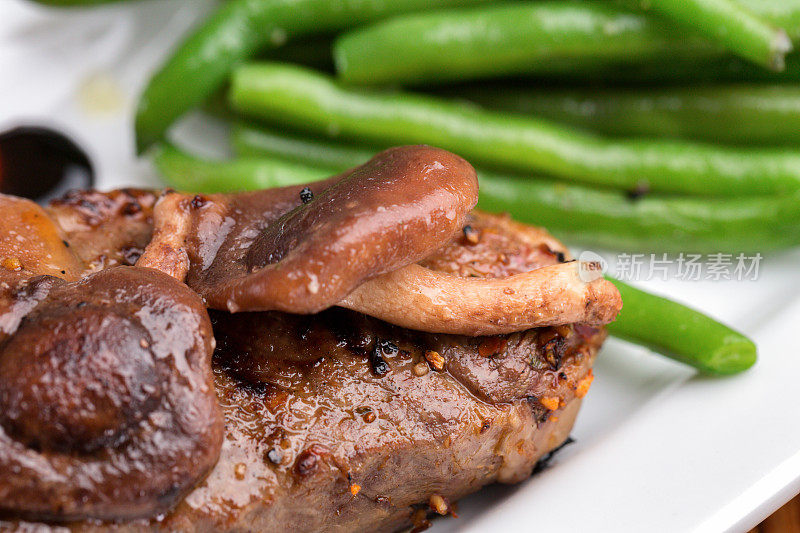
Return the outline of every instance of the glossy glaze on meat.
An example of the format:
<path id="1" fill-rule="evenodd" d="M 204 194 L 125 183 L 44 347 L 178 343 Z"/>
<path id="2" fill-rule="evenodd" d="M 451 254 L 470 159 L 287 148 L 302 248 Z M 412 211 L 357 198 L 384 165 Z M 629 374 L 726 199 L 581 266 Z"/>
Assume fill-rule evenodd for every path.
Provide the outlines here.
<path id="1" fill-rule="evenodd" d="M 201 299 L 184 285 L 156 270 L 126 266 L 125 249 L 148 238 L 155 195 L 142 191 L 114 191 L 104 194 L 89 191 L 68 195 L 45 210 L 28 200 L 0 195 L 3 214 L 0 241 L 0 514 L 58 521 L 98 518 L 119 519 L 147 516 L 170 509 L 206 475 L 218 458 L 223 434 L 222 419 L 213 384 L 210 359 L 214 341 L 210 323 Z"/>
<path id="2" fill-rule="evenodd" d="M 153 210 L 157 197 L 157 192 L 138 189 L 121 189 L 103 193 L 96 191 L 71 191 L 62 197 L 52 201 L 45 210 L 61 231 L 64 241 L 69 244 L 70 250 L 84 264 L 86 272 L 94 272 L 117 265 L 135 265 L 151 238 L 153 221 Z"/>
<path id="3" fill-rule="evenodd" d="M 284 363 L 274 363 L 275 351 L 262 358 L 227 346 L 217 352 L 216 381 L 229 429 L 219 464 L 206 482 L 160 525 L 166 529 L 290 531 L 392 531 L 411 525 L 418 510 L 429 513 L 429 502 L 436 494 L 452 502 L 494 481 L 513 483 L 527 479 L 538 459 L 567 438 L 596 352 L 605 334 L 601 330 L 585 327 L 535 330 L 505 336 L 484 338 L 429 335 L 405 330 L 345 310 L 331 309 L 309 325 L 306 317 L 272 317 L 258 316 L 243 323 L 221 314 L 217 332 L 227 329 L 221 321 L 230 321 L 232 338 L 241 343 L 241 330 L 249 326 L 260 347 L 290 345 Z M 429 351 L 437 351 L 445 361 L 440 372 L 425 358 Z M 313 348 L 323 358 L 301 363 L 294 361 Z M 275 320 L 287 329 L 271 328 Z M 353 496 L 353 485 L 361 489 Z"/>
<path id="4" fill-rule="evenodd" d="M 549 328 L 496 337 L 460 337 L 417 334 L 342 309 L 330 309 L 314 320 L 272 312 L 230 322 L 231 315 L 215 313 L 217 332 L 228 329 L 238 345 L 243 329 L 259 347 L 281 347 L 285 362 L 275 365 L 274 352 L 257 356 L 226 345 L 217 350 L 214 378 L 226 420 L 226 436 L 219 462 L 208 478 L 171 513 L 158 522 L 130 522 L 123 525 L 83 524 L 81 530 L 168 531 L 396 531 L 422 522 L 432 512 L 429 503 L 436 495 L 451 503 L 491 482 L 515 483 L 527 479 L 539 458 L 566 440 L 591 377 L 591 365 L 605 335 L 602 330 L 584 326 Z M 434 369 L 424 356 L 431 348 L 438 351 L 446 361 L 441 372 Z M 375 366 L 376 346 L 385 365 Z M 313 350 L 319 359 L 300 363 Z"/>

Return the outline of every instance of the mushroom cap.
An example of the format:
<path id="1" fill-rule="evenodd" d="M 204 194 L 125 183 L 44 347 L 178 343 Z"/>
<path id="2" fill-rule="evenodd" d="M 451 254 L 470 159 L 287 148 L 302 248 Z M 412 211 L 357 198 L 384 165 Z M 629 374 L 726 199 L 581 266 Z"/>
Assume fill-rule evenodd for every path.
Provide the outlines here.
<path id="1" fill-rule="evenodd" d="M 364 164 L 325 181 L 304 185 L 236 195 L 180 196 L 171 192 L 156 205 L 154 237 L 137 265 L 157 267 L 183 280 L 203 297 L 209 307 L 233 312 L 275 310 L 296 313 L 314 313 L 334 305 L 367 280 L 422 259 L 447 242 L 463 225 L 466 216 L 478 201 L 478 183 L 474 169 L 463 159 L 447 151 L 427 146 L 403 146 L 383 151 Z M 174 268 L 183 263 L 187 268 Z"/>
<path id="2" fill-rule="evenodd" d="M 0 323 L 13 323 L 0 347 L 0 472 L 0 510 L 25 518 L 49 520 L 106 519 L 112 520 L 152 516 L 173 506 L 214 466 L 222 446 L 223 423 L 213 384 L 210 362 L 213 342 L 210 320 L 199 296 L 166 274 L 151 269 L 120 266 L 104 270 L 75 282 L 44 283 L 53 278 L 26 279 L 20 276 L 16 284 L 4 273 L 0 301 Z M 23 304 L 24 316 L 19 317 L 19 303 Z M 35 298 L 31 297 L 30 286 L 36 286 Z"/>

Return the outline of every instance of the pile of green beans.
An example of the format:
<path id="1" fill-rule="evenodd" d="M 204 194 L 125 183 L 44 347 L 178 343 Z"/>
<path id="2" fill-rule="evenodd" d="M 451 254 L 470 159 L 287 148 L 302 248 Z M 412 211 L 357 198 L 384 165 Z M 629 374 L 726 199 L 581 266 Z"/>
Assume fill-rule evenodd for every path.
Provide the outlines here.
<path id="1" fill-rule="evenodd" d="M 628 140 L 612 141 L 542 119 L 494 112 L 430 96 L 396 92 L 366 92 L 343 87 L 325 75 L 292 65 L 269 63 L 243 65 L 235 70 L 231 80 L 230 103 L 235 111 L 276 124 L 294 127 L 312 133 L 382 145 L 425 143 L 448 149 L 475 163 L 527 173 L 545 173 L 571 180 L 632 191 L 644 188 L 651 191 L 709 196 L 739 196 L 790 193 L 800 189 L 800 151 L 764 148 L 747 150 L 674 141 Z"/>
<path id="2" fill-rule="evenodd" d="M 178 49 L 151 79 L 139 101 L 135 123 L 137 147 L 140 152 L 162 139 L 168 127 L 185 112 L 201 104 L 223 85 L 232 68 L 237 64 L 254 56 L 265 48 L 278 47 L 299 36 L 323 34 L 401 13 L 446 7 L 478 4 L 489 0 L 338 0 L 334 2 L 327 0 L 230 0 L 222 4 Z"/>
<path id="3" fill-rule="evenodd" d="M 227 192 L 311 182 L 360 164 L 380 150 L 399 144 L 429 143 L 458 153 L 477 166 L 481 209 L 508 212 L 520 221 L 544 226 L 568 242 L 639 252 L 758 252 L 800 246 L 800 53 L 789 53 L 800 40 L 800 0 L 551 0 L 494 2 L 482 0 L 226 0 L 192 33 L 150 79 L 139 101 L 135 121 L 137 150 L 152 148 L 156 168 L 170 187 L 197 192 Z M 740 334 L 691 309 L 616 282 L 626 306 L 611 330 L 614 335 L 649 347 L 710 374 L 735 374 L 755 362 L 755 345 Z M 204 160 L 163 142 L 169 127 L 187 111 L 200 105 L 233 123 L 231 137 L 234 159 Z M 50 5 L 85 5 L 113 0 L 37 0 Z"/>

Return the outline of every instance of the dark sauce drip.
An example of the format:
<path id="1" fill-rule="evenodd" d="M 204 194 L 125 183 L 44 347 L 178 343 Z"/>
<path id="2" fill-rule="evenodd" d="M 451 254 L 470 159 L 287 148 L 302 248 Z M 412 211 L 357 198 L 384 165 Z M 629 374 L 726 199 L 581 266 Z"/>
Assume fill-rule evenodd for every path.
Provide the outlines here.
<path id="1" fill-rule="evenodd" d="M 0 193 L 24 197 L 43 203 L 51 199 L 62 195 L 69 190 L 92 188 L 94 181 L 94 173 L 92 165 L 86 153 L 74 142 L 63 134 L 48 128 L 28 126 L 22 126 L 0 133 Z"/>
<path id="2" fill-rule="evenodd" d="M 565 447 L 575 442 L 575 440 L 570 436 L 561 444 L 543 456 L 537 462 L 533 469 L 532 474 L 533 475 L 537 474 L 545 470 L 550 466 L 553 459 L 556 454 Z"/>

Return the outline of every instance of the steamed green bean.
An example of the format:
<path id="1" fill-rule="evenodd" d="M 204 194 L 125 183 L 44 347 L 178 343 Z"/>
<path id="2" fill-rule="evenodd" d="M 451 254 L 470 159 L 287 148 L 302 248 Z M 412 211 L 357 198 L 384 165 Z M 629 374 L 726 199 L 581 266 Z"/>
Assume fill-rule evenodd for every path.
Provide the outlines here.
<path id="1" fill-rule="evenodd" d="M 800 88 L 793 85 L 736 84 L 736 85 L 681 86 L 662 88 L 608 89 L 539 89 L 505 85 L 463 87 L 453 90 L 450 95 L 477 103 L 487 108 L 533 115 L 615 136 L 640 137 L 671 137 L 732 144 L 789 145 L 800 146 Z"/>
<path id="2" fill-rule="evenodd" d="M 634 69 L 639 65 L 658 65 L 675 61 L 698 62 L 727 56 L 727 51 L 693 32 L 676 27 L 665 21 L 604 1 L 551 0 L 547 1 L 503 4 L 408 14 L 357 29 L 338 38 L 333 47 L 339 78 L 351 84 L 423 84 L 510 75 L 559 76 L 616 69 Z M 786 27 L 793 38 L 800 39 L 800 0 L 787 0 L 780 4 L 773 0 L 762 2 L 751 0 L 746 5 L 773 23 Z"/>
<path id="3" fill-rule="evenodd" d="M 707 374 L 716 375 L 727 375 L 741 372 L 753 366 L 757 358 L 757 349 L 754 343 L 744 335 L 702 313 L 681 304 L 632 287 L 620 281 L 609 278 L 618 288 L 624 303 L 623 308 L 615 322 L 608 325 L 609 331 L 612 335 L 652 349 L 662 354 L 694 367 Z"/>
<path id="4" fill-rule="evenodd" d="M 342 87 L 326 76 L 296 66 L 264 63 L 245 65 L 235 70 L 230 91 L 230 102 L 235 110 L 246 115 L 317 134 L 381 145 L 426 143 L 448 149 L 479 165 L 509 169 L 525 173 L 545 173 L 566 179 L 628 190 L 646 190 L 712 196 L 736 196 L 792 192 L 800 189 L 800 151 L 772 149 L 738 149 L 686 142 L 641 140 L 610 140 L 545 120 L 489 111 L 433 97 L 397 92 L 372 92 Z"/>
<path id="5" fill-rule="evenodd" d="M 176 51 L 150 80 L 139 101 L 135 124 L 137 148 L 140 152 L 162 138 L 168 127 L 188 110 L 201 104 L 223 85 L 234 65 L 255 56 L 261 49 L 282 46 L 288 39 L 311 34 L 322 34 L 400 13 L 445 7 L 481 3 L 489 0 L 341 0 L 334 2 L 323 0 L 232 0 L 222 3 L 212 15 L 180 45 Z"/>

